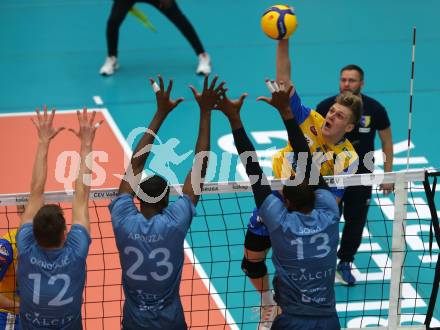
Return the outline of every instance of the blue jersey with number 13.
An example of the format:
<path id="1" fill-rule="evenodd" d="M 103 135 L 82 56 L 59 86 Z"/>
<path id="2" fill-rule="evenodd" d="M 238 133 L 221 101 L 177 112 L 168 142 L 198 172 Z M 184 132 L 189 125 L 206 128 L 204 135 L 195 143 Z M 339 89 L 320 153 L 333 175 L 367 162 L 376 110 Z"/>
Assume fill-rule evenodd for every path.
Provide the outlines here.
<path id="1" fill-rule="evenodd" d="M 273 195 L 267 197 L 259 210 L 261 216 L 269 231 L 273 252 L 272 258 L 276 271 L 274 281 L 275 297 L 283 312 L 288 314 L 304 316 L 329 316 L 336 315 L 334 285 L 336 261 L 336 252 L 339 239 L 338 223 L 339 219 L 339 211 L 333 194 L 326 189 L 318 189 L 315 193 L 316 197 L 315 206 L 311 214 L 305 214 L 298 212 L 289 212 L 282 201 Z"/>

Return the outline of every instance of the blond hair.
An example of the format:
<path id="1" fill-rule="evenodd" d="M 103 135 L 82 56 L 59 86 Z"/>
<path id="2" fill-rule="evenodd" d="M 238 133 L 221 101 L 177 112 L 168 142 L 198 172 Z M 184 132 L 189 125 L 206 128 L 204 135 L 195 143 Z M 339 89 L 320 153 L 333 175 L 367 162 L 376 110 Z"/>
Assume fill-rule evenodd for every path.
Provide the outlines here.
<path id="1" fill-rule="evenodd" d="M 339 94 L 335 99 L 336 103 L 349 108 L 352 112 L 351 121 L 354 125 L 358 124 L 361 118 L 363 111 L 363 103 L 361 97 L 349 91 L 347 91 Z"/>

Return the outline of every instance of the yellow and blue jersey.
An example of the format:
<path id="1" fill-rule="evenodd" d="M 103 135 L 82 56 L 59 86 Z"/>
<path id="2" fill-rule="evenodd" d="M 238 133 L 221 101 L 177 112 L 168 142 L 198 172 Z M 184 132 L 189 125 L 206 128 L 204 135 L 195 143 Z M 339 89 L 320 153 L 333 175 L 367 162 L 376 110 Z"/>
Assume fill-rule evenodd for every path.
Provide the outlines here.
<path id="1" fill-rule="evenodd" d="M 320 114 L 301 104 L 300 98 L 296 92 L 292 96 L 290 102 L 291 109 L 294 116 L 304 135 L 315 161 L 321 164 L 320 170 L 321 176 L 330 176 L 344 174 L 351 174 L 356 172 L 358 165 L 358 157 L 352 144 L 345 138 L 336 144 L 331 144 L 326 142 L 322 134 L 321 128 L 324 124 L 325 120 Z M 292 173 L 293 150 L 289 142 L 286 147 L 274 154 L 272 165 L 275 178 L 289 178 Z M 339 189 L 338 190 L 332 189 L 332 192 L 338 197 L 342 197 L 343 190 Z"/>
<path id="2" fill-rule="evenodd" d="M 0 293 L 7 298 L 11 300 L 16 300 L 16 269 L 17 257 L 16 240 L 16 236 L 17 230 L 11 230 L 2 237 L 0 239 Z M 14 312 L 4 309 L 0 309 L 0 313 L 9 313 Z"/>
<path id="3" fill-rule="evenodd" d="M 290 104 L 292 112 L 303 133 L 315 162 L 320 164 L 320 174 L 323 176 L 330 176 L 344 174 L 351 174 L 356 172 L 358 165 L 358 156 L 352 144 L 345 138 L 336 144 L 331 144 L 327 143 L 322 135 L 321 127 L 324 125 L 325 119 L 318 113 L 303 105 L 296 91 L 290 99 Z M 292 166 L 294 154 L 289 142 L 286 147 L 276 153 L 273 158 L 272 165 L 275 178 L 280 179 L 285 179 L 290 177 L 293 171 Z M 259 218 L 259 212 L 255 209 L 249 220 L 248 229 L 253 233 L 260 236 L 270 236 L 263 219 Z M 344 189 L 331 186 L 330 190 L 335 197 L 343 199 Z M 282 200 L 281 196 L 274 195 Z"/>

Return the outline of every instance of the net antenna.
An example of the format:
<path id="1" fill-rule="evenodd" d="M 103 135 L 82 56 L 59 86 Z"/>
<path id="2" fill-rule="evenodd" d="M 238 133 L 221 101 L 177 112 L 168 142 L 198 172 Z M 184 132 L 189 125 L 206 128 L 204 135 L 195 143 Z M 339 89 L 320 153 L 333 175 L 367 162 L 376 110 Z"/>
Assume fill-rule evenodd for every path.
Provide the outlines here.
<path id="1" fill-rule="evenodd" d="M 411 136 L 412 120 L 413 98 L 414 79 L 415 61 L 416 38 L 416 26 L 413 27 L 412 49 L 411 73 L 410 84 L 410 95 L 408 125 L 408 139 L 407 160 L 407 170 L 409 170 L 410 147 L 411 143 Z"/>

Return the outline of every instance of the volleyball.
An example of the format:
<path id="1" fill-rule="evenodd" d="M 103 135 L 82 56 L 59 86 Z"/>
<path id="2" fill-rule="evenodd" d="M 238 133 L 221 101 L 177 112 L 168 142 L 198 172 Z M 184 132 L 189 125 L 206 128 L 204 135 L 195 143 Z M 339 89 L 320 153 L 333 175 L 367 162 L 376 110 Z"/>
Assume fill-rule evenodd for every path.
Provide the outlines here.
<path id="1" fill-rule="evenodd" d="M 274 5 L 266 10 L 262 16 L 261 21 L 261 26 L 264 33 L 269 37 L 273 39 L 280 40 L 289 38 L 295 31 L 297 27 L 297 19 L 292 7 L 285 5 Z"/>

